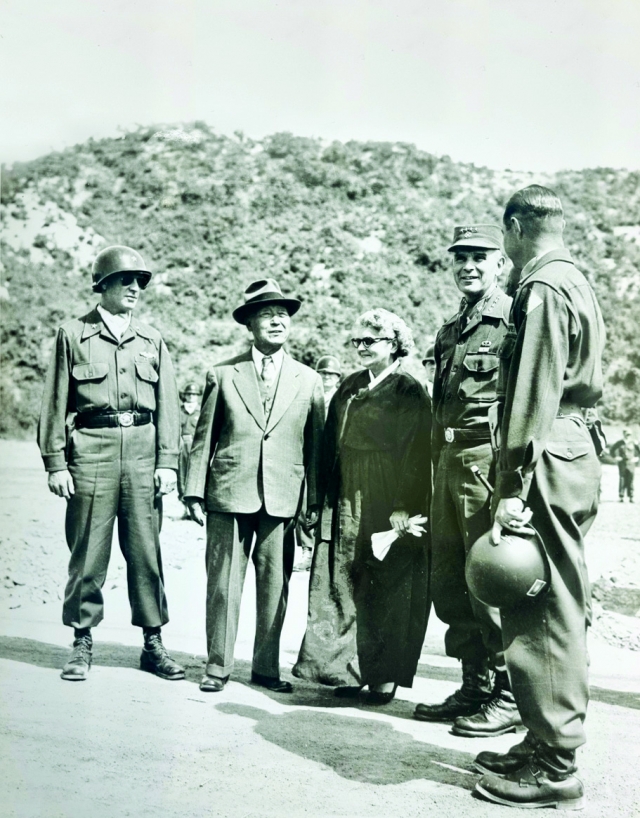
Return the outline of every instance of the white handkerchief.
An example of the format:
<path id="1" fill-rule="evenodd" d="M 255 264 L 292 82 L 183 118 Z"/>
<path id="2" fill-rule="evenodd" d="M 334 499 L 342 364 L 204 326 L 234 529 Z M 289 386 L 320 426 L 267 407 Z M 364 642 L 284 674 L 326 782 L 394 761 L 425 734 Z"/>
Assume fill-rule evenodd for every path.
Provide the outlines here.
<path id="1" fill-rule="evenodd" d="M 390 547 L 398 538 L 397 534 L 393 529 L 389 531 L 374 533 L 371 538 L 372 552 L 378 560 L 382 561 L 388 552 Z M 409 533 L 420 538 L 425 531 L 424 525 L 429 519 L 420 515 L 416 515 L 409 520 L 410 528 Z"/>

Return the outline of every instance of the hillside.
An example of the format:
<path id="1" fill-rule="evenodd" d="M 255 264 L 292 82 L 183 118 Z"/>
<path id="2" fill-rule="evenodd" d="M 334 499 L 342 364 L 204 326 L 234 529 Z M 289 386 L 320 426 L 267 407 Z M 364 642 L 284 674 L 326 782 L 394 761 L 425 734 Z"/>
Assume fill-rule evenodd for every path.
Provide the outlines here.
<path id="1" fill-rule="evenodd" d="M 56 327 L 66 318 L 78 315 L 95 301 L 90 288 L 90 264 L 103 245 L 118 242 L 138 248 L 156 273 L 144 297 L 139 316 L 161 329 L 174 358 L 180 382 L 202 379 L 209 364 L 246 342 L 246 332 L 229 318 L 248 281 L 268 274 L 277 278 L 285 291 L 304 298 L 291 344 L 292 353 L 309 363 L 325 350 L 337 351 L 350 366 L 355 360 L 345 343 L 352 318 L 366 308 L 380 304 L 400 313 L 413 326 L 419 353 L 458 304 L 445 249 L 455 223 L 500 220 L 505 201 L 515 189 L 534 181 L 554 187 L 564 201 L 567 218 L 567 245 L 598 291 L 609 333 L 606 360 L 608 385 L 602 409 L 610 419 L 625 422 L 640 421 L 640 173 L 607 169 L 541 175 L 489 170 L 430 155 L 408 144 L 323 142 L 280 133 L 260 141 L 220 135 L 201 122 L 180 129 L 141 128 L 120 138 L 88 142 L 5 170 L 2 175 L 1 402 L 0 435 L 30 434 L 37 418 L 42 380 Z"/>

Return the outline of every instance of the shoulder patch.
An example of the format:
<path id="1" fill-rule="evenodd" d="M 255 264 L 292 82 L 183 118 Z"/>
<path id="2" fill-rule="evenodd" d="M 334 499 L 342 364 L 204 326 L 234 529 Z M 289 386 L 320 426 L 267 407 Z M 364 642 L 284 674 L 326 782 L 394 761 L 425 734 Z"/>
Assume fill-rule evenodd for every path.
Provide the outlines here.
<path id="1" fill-rule="evenodd" d="M 527 314 L 529 314 L 543 303 L 543 301 L 534 290 L 531 290 L 528 297 L 527 306 Z"/>

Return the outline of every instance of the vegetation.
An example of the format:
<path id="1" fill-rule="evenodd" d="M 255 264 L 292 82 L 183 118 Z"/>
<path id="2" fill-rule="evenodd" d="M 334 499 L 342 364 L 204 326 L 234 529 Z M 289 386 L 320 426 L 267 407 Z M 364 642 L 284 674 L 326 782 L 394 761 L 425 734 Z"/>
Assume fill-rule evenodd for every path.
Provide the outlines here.
<path id="1" fill-rule="evenodd" d="M 123 243 L 139 249 L 156 274 L 140 305 L 140 317 L 160 328 L 169 346 L 181 381 L 202 380 L 208 366 L 245 344 L 246 332 L 229 318 L 247 284 L 258 277 L 275 276 L 285 292 L 303 298 L 291 344 L 293 354 L 310 364 L 323 352 L 336 352 L 350 366 L 356 363 L 346 341 L 353 317 L 371 306 L 384 306 L 402 315 L 414 329 L 419 358 L 443 320 L 455 311 L 459 298 L 450 276 L 446 247 L 456 223 L 499 221 L 505 202 L 515 189 L 535 181 L 555 187 L 566 207 L 568 246 L 598 292 L 608 329 L 607 389 L 602 408 L 610 419 L 636 423 L 640 418 L 640 345 L 636 329 L 640 324 L 640 173 L 602 168 L 544 176 L 474 167 L 425 153 L 408 144 L 323 142 L 280 133 L 256 142 L 238 133 L 232 138 L 218 135 L 202 122 L 179 129 L 142 128 L 117 139 L 93 141 L 5 170 L 2 177 L 3 265 L 0 398 L 2 402 L 1 435 L 31 434 L 37 418 L 42 382 L 56 328 L 65 319 L 82 314 L 95 300 L 90 288 L 90 261 L 104 244 Z"/>

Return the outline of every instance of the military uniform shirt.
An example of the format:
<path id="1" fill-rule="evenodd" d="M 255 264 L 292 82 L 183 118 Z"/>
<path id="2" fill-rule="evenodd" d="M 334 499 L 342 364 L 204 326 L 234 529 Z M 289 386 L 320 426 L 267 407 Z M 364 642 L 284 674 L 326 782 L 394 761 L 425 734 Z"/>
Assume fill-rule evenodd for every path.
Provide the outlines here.
<path id="1" fill-rule="evenodd" d="M 178 394 L 172 365 L 168 351 L 158 331 L 133 318 L 118 343 L 104 323 L 98 311 L 94 309 L 82 318 L 68 321 L 59 329 L 54 353 L 46 378 L 38 435 L 38 441 L 46 470 L 50 472 L 67 468 L 66 452 L 67 426 L 70 417 L 77 413 L 97 414 L 127 411 L 151 412 L 156 426 L 156 468 L 177 469 L 180 430 Z"/>

